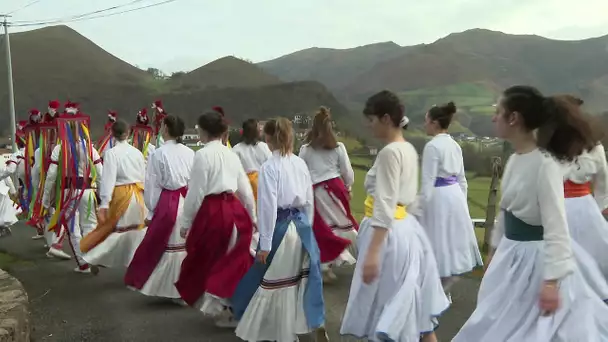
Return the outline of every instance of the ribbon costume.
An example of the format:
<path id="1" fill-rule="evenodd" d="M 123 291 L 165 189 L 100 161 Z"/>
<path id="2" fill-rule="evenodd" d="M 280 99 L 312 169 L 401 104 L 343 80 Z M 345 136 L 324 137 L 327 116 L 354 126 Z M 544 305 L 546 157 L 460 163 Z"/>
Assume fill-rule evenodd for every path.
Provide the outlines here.
<path id="1" fill-rule="evenodd" d="M 99 140 L 96 144 L 97 149 L 100 155 L 103 157 L 105 150 L 112 148 L 115 144 L 115 140 L 112 135 L 112 128 L 113 124 L 117 121 L 117 113 L 114 111 L 109 111 L 108 116 L 108 121 L 104 127 L 104 134 Z"/>
<path id="2" fill-rule="evenodd" d="M 149 119 L 147 115 L 147 109 L 143 107 L 137 114 L 136 119 L 136 123 L 131 126 L 131 130 L 129 141 L 130 144 L 138 149 L 143 153 L 145 160 L 147 160 L 150 153 L 151 153 L 150 148 L 154 148 L 152 147 L 155 146 L 150 143 L 153 137 L 154 133 L 153 128 L 149 126 Z"/>
<path id="3" fill-rule="evenodd" d="M 90 272 L 88 264 L 83 260 L 79 245 L 82 237 L 95 228 L 97 224 L 96 211 L 96 199 L 92 184 L 98 184 L 102 169 L 101 159 L 97 151 L 92 144 L 89 132 L 90 117 L 81 113 L 76 103 L 68 102 L 65 106 L 65 113 L 56 117 L 56 122 L 58 141 L 52 151 L 47 174 L 43 189 L 42 203 L 45 213 L 52 205 L 55 209 L 50 219 L 48 230 L 58 232 L 62 231 L 67 226 L 70 244 L 78 265 L 75 272 Z M 51 204 L 54 197 L 54 205 Z"/>
<path id="4" fill-rule="evenodd" d="M 168 115 L 164 108 L 161 100 L 157 100 L 152 104 L 152 108 L 154 111 L 154 132 L 156 143 L 156 147 L 160 147 L 162 145 L 163 141 L 160 131 L 162 127 L 164 118 Z"/>

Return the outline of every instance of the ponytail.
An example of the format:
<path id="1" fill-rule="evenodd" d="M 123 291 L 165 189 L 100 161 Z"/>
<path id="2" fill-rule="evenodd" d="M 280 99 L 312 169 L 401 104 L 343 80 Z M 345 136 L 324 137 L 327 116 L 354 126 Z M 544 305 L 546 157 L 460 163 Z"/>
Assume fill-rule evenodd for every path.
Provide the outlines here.
<path id="1" fill-rule="evenodd" d="M 264 128 L 264 133 L 270 137 L 270 142 L 273 148 L 278 150 L 282 156 L 285 156 L 292 152 L 293 148 L 294 138 L 293 130 L 291 121 L 284 118 L 279 118 L 268 121 L 265 125 Z"/>

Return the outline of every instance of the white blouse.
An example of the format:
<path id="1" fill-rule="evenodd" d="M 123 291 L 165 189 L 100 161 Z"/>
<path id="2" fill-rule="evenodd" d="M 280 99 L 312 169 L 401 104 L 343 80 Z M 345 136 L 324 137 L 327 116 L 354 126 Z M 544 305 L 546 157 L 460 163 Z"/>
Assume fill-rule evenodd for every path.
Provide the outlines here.
<path id="1" fill-rule="evenodd" d="M 421 211 L 425 209 L 430 202 L 434 192 L 436 177 L 445 178 L 453 176 L 457 177 L 458 183 L 466 198 L 468 185 L 466 179 L 461 146 L 448 134 L 442 133 L 437 135 L 426 144 L 423 151 L 422 160 L 422 166 L 421 189 L 418 199 Z"/>
<path id="2" fill-rule="evenodd" d="M 272 239 L 277 217 L 278 209 L 296 208 L 304 210 L 312 226 L 314 211 L 314 201 L 311 177 L 306 164 L 301 158 L 292 154 L 281 156 L 278 151 L 274 151 L 272 156 L 263 164 L 259 174 L 258 183 L 258 228 L 260 235 L 260 249 L 264 251 L 270 251 L 272 247 Z"/>
<path id="3" fill-rule="evenodd" d="M 313 185 L 334 178 L 341 177 L 347 188 L 350 188 L 354 182 L 354 172 L 351 165 L 347 151 L 343 143 L 339 142 L 335 149 L 327 150 L 317 150 L 308 144 L 303 145 L 300 150 L 299 155 L 306 163 L 309 169 L 312 179 Z"/>
<path id="4" fill-rule="evenodd" d="M 383 228 L 390 229 L 394 220 L 394 214 L 398 204 L 407 206 L 415 201 L 418 185 L 418 155 L 412 144 L 408 142 L 394 142 L 387 145 L 379 152 L 375 161 L 372 167 L 367 174 L 365 179 L 364 186 L 368 194 L 374 198 L 374 206 L 373 215 L 371 219 L 372 226 Z"/>
<path id="5" fill-rule="evenodd" d="M 574 265 L 565 211 L 565 206 L 562 169 L 557 161 L 549 155 L 537 149 L 525 154 L 513 154 L 507 162 L 501 182 L 501 190 L 502 196 L 500 205 L 501 209 L 492 237 L 492 246 L 496 249 L 505 233 L 503 211 L 508 211 L 521 220 L 530 225 L 542 225 L 544 229 L 543 237 L 544 241 L 544 278 L 549 280 L 560 279 L 572 272 Z"/>
<path id="6" fill-rule="evenodd" d="M 205 196 L 227 192 L 235 193 L 238 198 L 249 213 L 254 223 L 256 222 L 255 203 L 250 182 L 237 155 L 224 145 L 217 139 L 206 144 L 200 149 L 195 154 L 188 186 L 188 192 L 184 202 L 183 214 L 180 218 L 180 227 L 186 230 L 190 228 L 201 206 Z"/>
<path id="7" fill-rule="evenodd" d="M 267 144 L 261 141 L 254 145 L 251 145 L 241 142 L 232 147 L 232 151 L 237 154 L 240 159 L 244 169 L 246 173 L 257 172 L 260 170 L 261 166 L 272 154 Z"/>
<path id="8" fill-rule="evenodd" d="M 25 152 L 23 147 L 16 152 L 11 155 L 4 168 L 0 173 L 0 181 L 12 175 L 16 174 L 17 178 L 25 182 L 25 163 L 23 162 L 25 158 Z"/>
<path id="9" fill-rule="evenodd" d="M 601 210 L 608 208 L 608 169 L 605 151 L 603 145 L 599 144 L 592 150 L 584 153 L 573 162 L 562 165 L 564 174 L 564 181 L 569 180 L 574 183 L 579 184 L 583 184 L 589 182 L 593 183 L 593 193 L 596 201 Z"/>
<path id="10" fill-rule="evenodd" d="M 57 144 L 54 148 L 51 155 L 51 162 L 46 177 L 42 202 L 43 206 L 47 209 L 50 205 L 50 196 L 55 187 L 58 164 L 61 154 L 61 144 Z M 83 178 L 85 169 L 89 167 L 88 163 L 93 162 L 96 172 L 97 177 L 96 181 L 97 189 L 101 188 L 101 179 L 103 175 L 102 171 L 103 171 L 102 161 L 97 150 L 92 146 L 92 159 L 87 155 L 87 151 L 81 145 L 77 145 L 77 151 L 79 155 L 78 175 Z M 35 163 L 40 163 L 39 151 L 35 156 Z"/>
<path id="11" fill-rule="evenodd" d="M 99 194 L 101 201 L 100 208 L 108 208 L 112 199 L 114 189 L 116 186 L 140 183 L 143 185 L 145 178 L 145 162 L 142 152 L 125 141 L 119 141 L 112 148 L 105 151 L 105 156 L 103 166 L 103 173 L 101 177 L 101 182 L 99 190 Z"/>
<path id="12" fill-rule="evenodd" d="M 190 178 L 195 152 L 190 148 L 173 140 L 167 141 L 151 155 L 148 163 L 146 176 L 144 197 L 146 205 L 149 211 L 148 219 L 151 219 L 163 189 L 172 190 L 177 190 L 187 186 Z"/>

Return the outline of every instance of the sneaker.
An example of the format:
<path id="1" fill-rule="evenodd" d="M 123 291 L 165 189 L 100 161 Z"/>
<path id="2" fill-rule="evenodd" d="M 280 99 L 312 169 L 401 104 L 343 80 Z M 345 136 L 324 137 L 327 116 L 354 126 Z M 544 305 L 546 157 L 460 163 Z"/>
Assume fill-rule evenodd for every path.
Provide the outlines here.
<path id="1" fill-rule="evenodd" d="M 47 256 L 49 256 L 65 260 L 69 260 L 72 258 L 68 254 L 56 248 L 52 247 L 48 250 Z"/>
<path id="2" fill-rule="evenodd" d="M 43 239 L 44 237 L 44 235 L 39 235 L 41 234 L 37 235 L 36 235 L 31 238 L 32 240 L 36 240 Z"/>
<path id="3" fill-rule="evenodd" d="M 231 315 L 229 316 L 224 316 L 215 320 L 215 323 L 217 327 L 224 328 L 236 328 L 238 324 L 238 321 L 234 318 L 235 317 Z"/>
<path id="4" fill-rule="evenodd" d="M 452 302 L 452 298 L 451 293 L 447 293 L 447 298 L 450 304 L 454 303 Z"/>
<path id="5" fill-rule="evenodd" d="M 317 329 L 315 333 L 315 341 L 318 342 L 329 342 L 329 338 L 327 333 L 325 327 L 321 327 Z"/>
<path id="6" fill-rule="evenodd" d="M 48 249 L 49 248 L 48 244 L 45 243 L 43 246 L 43 248 Z"/>
<path id="7" fill-rule="evenodd" d="M 87 267 L 83 269 L 79 267 L 76 267 L 74 270 L 74 272 L 78 273 L 87 274 L 91 273 L 91 268 L 87 266 Z"/>

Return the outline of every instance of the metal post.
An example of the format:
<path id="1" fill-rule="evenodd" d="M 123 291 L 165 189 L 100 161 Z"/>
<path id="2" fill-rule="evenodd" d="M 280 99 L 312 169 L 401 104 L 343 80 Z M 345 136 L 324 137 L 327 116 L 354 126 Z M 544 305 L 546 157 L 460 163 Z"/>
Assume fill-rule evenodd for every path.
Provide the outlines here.
<path id="1" fill-rule="evenodd" d="M 5 40 L 6 60 L 7 66 L 8 88 L 8 95 L 9 107 L 10 121 L 11 133 L 12 149 L 13 153 L 17 152 L 17 147 L 15 139 L 16 133 L 16 116 L 15 111 L 14 92 L 13 85 L 12 66 L 10 46 L 10 39 L 8 29 L 8 24 L 7 20 L 8 16 L 4 16 L 4 21 L 3 23 L 5 35 Z"/>

